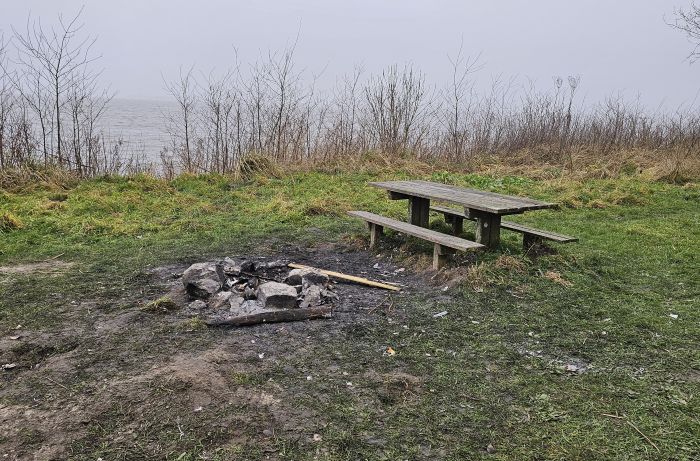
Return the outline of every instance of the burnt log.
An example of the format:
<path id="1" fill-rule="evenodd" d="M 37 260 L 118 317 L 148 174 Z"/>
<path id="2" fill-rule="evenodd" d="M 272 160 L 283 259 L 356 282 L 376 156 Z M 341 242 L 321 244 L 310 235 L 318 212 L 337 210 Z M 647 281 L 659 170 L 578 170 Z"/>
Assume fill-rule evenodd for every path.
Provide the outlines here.
<path id="1" fill-rule="evenodd" d="M 319 307 L 299 308 L 263 312 L 240 316 L 231 317 L 221 320 L 208 321 L 207 326 L 247 326 L 265 323 L 274 323 L 298 321 L 331 317 L 332 310 L 332 306 L 323 306 Z"/>

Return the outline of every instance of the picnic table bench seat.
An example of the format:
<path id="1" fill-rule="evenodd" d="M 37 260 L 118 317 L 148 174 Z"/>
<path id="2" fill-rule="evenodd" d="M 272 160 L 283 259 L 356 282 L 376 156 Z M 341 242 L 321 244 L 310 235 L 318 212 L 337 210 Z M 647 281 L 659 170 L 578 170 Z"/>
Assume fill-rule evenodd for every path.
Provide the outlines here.
<path id="1" fill-rule="evenodd" d="M 561 243 L 577 242 L 578 238 L 530 227 L 517 223 L 506 221 L 501 221 L 501 227 L 509 230 L 523 234 L 523 246 L 527 249 L 542 240 L 549 240 Z M 431 206 L 430 210 L 443 214 L 447 223 L 451 224 L 456 235 L 462 232 L 462 223 L 464 219 L 476 220 L 475 218 L 459 210 L 453 208 L 442 206 Z"/>
<path id="2" fill-rule="evenodd" d="M 461 251 L 477 250 L 485 248 L 484 245 L 454 236 L 435 231 L 419 226 L 396 220 L 369 212 L 361 211 L 348 211 L 349 215 L 363 220 L 368 223 L 370 230 L 370 246 L 375 246 L 379 238 L 383 233 L 383 229 L 387 228 L 434 243 L 433 262 L 433 268 L 437 270 L 443 266 L 446 260 L 448 254 L 452 253 L 456 250 Z"/>

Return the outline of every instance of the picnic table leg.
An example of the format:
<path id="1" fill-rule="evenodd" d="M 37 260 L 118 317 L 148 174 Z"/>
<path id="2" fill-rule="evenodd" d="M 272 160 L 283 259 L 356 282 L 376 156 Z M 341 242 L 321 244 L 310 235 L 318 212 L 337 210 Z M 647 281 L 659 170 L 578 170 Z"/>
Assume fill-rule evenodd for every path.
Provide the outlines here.
<path id="1" fill-rule="evenodd" d="M 501 216 L 494 214 L 482 212 L 477 210 L 469 209 L 466 213 L 468 216 L 476 218 L 476 242 L 492 248 L 497 246 L 500 242 L 500 232 Z"/>
<path id="2" fill-rule="evenodd" d="M 370 247 L 375 248 L 380 238 L 383 233 L 383 226 L 372 223 L 369 223 L 370 231 Z"/>
<path id="3" fill-rule="evenodd" d="M 462 234 L 463 230 L 463 219 L 459 217 L 454 217 L 454 218 L 451 223 L 452 227 L 453 235 L 458 236 Z"/>
<path id="4" fill-rule="evenodd" d="M 444 214 L 445 223 L 451 225 L 453 235 L 458 236 L 463 232 L 463 223 L 464 219 L 458 216 L 448 214 Z"/>
<path id="5" fill-rule="evenodd" d="M 445 264 L 447 260 L 448 255 L 453 254 L 454 250 L 448 247 L 445 247 L 441 245 L 436 243 L 434 244 L 433 265 L 433 270 L 438 270 L 442 268 Z"/>
<path id="6" fill-rule="evenodd" d="M 523 233 L 523 247 L 525 251 L 527 251 L 531 249 L 534 245 L 541 244 L 543 240 L 539 236 L 527 233 Z"/>
<path id="7" fill-rule="evenodd" d="M 429 227 L 430 200 L 428 199 L 417 197 L 409 197 L 408 216 L 408 222 L 414 225 L 426 228 Z"/>

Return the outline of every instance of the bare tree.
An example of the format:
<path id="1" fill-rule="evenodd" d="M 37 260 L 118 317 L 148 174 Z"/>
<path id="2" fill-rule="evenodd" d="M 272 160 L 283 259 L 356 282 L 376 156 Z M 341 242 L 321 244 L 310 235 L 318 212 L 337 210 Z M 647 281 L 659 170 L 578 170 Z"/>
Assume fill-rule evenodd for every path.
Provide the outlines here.
<path id="1" fill-rule="evenodd" d="M 580 76 L 569 76 L 568 79 L 569 90 L 568 103 L 566 107 L 562 132 L 560 136 L 560 142 L 559 146 L 560 156 L 563 156 L 565 151 L 568 153 L 568 160 L 569 166 L 573 171 L 573 155 L 571 151 L 571 142 L 570 138 L 572 121 L 573 121 L 573 111 L 572 113 L 573 104 L 576 92 L 580 84 Z"/>
<path id="2" fill-rule="evenodd" d="M 102 166 L 106 168 L 109 163 L 106 158 L 100 156 L 101 149 L 106 155 L 106 149 L 102 149 L 101 137 L 98 132 L 97 123 L 104 113 L 113 96 L 109 90 L 100 88 L 96 80 L 98 74 L 84 73 L 73 75 L 73 81 L 69 88 L 67 96 L 67 105 L 70 117 L 72 133 L 68 139 L 68 143 L 71 149 L 72 157 L 69 161 L 80 176 L 90 176 L 101 173 L 107 173 L 107 171 L 101 171 Z"/>
<path id="3" fill-rule="evenodd" d="M 464 158 L 467 150 L 469 135 L 468 123 L 473 107 L 473 94 L 474 84 L 470 80 L 470 75 L 480 69 L 479 61 L 480 56 L 473 58 L 463 56 L 463 42 L 454 58 L 448 56 L 452 69 L 451 82 L 442 95 L 446 110 L 442 111 L 442 123 L 446 138 L 446 148 L 453 161 L 458 161 Z"/>
<path id="4" fill-rule="evenodd" d="M 63 165 L 66 160 L 64 156 L 63 110 L 67 102 L 66 95 L 74 84 L 76 74 L 89 79 L 96 78 L 89 70 L 88 64 L 97 59 L 90 53 L 96 39 L 88 36 L 82 39 L 78 36 L 83 26 L 79 21 L 83 8 L 71 20 L 66 20 L 59 14 L 59 27 L 45 31 L 39 20 L 28 19 L 25 31 L 21 32 L 13 28 L 14 38 L 17 43 L 17 63 L 31 78 L 31 83 L 36 86 L 33 93 L 50 95 L 52 107 L 55 138 L 55 152 L 59 165 Z"/>
<path id="5" fill-rule="evenodd" d="M 329 117 L 330 121 L 326 131 L 327 138 L 324 151 L 324 157 L 328 158 L 334 154 L 345 156 L 363 150 L 358 139 L 358 113 L 359 109 L 358 90 L 361 76 L 363 71 L 361 67 L 355 67 L 353 73 L 345 75 L 338 83 L 335 88 L 334 99 L 329 110 L 331 113 Z"/>
<path id="6" fill-rule="evenodd" d="M 296 43 L 287 49 L 280 55 L 268 53 L 268 62 L 266 66 L 265 81 L 268 87 L 268 93 L 272 96 L 271 100 L 272 106 L 269 137 L 270 141 L 269 147 L 274 153 L 275 158 L 282 160 L 287 157 L 289 144 L 295 141 L 291 124 L 302 122 L 294 117 L 301 115 L 298 111 L 309 95 L 300 88 L 300 73 L 295 70 L 293 60 Z"/>
<path id="7" fill-rule="evenodd" d="M 265 75 L 267 72 L 266 65 L 257 62 L 250 66 L 250 81 L 244 84 L 245 88 L 245 108 L 249 123 L 249 130 L 248 151 L 263 154 L 265 149 L 263 135 L 265 129 L 263 120 L 266 117 L 267 107 L 270 97 L 267 91 L 267 85 L 265 85 Z"/>
<path id="8" fill-rule="evenodd" d="M 231 144 L 234 138 L 232 132 L 235 122 L 234 118 L 235 114 L 234 110 L 238 99 L 232 84 L 233 73 L 230 71 L 218 78 L 211 73 L 204 78 L 205 83 L 200 89 L 201 98 L 203 102 L 201 110 L 201 121 L 203 129 L 206 134 L 205 148 L 211 156 L 209 163 L 214 172 L 225 173 L 230 171 L 236 159 L 231 157 Z"/>
<path id="9" fill-rule="evenodd" d="M 688 57 L 693 62 L 697 61 L 700 57 L 700 7 L 692 3 L 687 9 L 679 8 L 675 10 L 675 19 L 667 24 L 683 32 L 687 37 L 694 47 Z"/>
<path id="10" fill-rule="evenodd" d="M 0 169 L 5 169 L 5 163 L 6 135 L 10 114 L 13 108 L 13 104 L 11 90 L 5 70 L 6 65 L 0 65 Z M 6 46 L 4 36 L 0 34 L 0 63 L 4 63 Z"/>
<path id="11" fill-rule="evenodd" d="M 197 160 L 193 154 L 192 143 L 195 138 L 194 133 L 195 127 L 194 123 L 196 104 L 196 95 L 195 88 L 197 83 L 193 76 L 193 67 L 183 74 L 183 69 L 180 67 L 179 80 L 172 82 L 165 82 L 166 88 L 175 99 L 178 105 L 179 113 L 176 115 L 169 116 L 170 128 L 171 134 L 176 141 L 174 147 L 175 152 L 179 154 L 181 160 L 182 166 L 186 172 L 195 173 L 199 166 Z"/>
<path id="12" fill-rule="evenodd" d="M 401 70 L 396 66 L 391 66 L 380 75 L 372 79 L 364 88 L 365 99 L 368 110 L 366 123 L 378 141 L 381 150 L 390 154 L 398 154 L 410 147 L 411 142 L 418 139 L 416 128 L 421 118 L 426 114 L 426 88 L 424 75 L 408 65 Z"/>

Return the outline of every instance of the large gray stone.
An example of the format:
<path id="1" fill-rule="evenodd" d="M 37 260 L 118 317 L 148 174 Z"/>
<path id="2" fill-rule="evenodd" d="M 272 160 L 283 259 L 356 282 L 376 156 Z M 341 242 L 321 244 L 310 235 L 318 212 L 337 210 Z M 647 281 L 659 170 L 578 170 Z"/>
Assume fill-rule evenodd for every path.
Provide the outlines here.
<path id="1" fill-rule="evenodd" d="M 329 279 L 328 275 L 311 269 L 293 269 L 288 275 L 285 281 L 291 285 L 325 285 L 328 283 Z"/>
<path id="2" fill-rule="evenodd" d="M 276 310 L 274 309 L 265 309 L 260 301 L 256 300 L 244 300 L 239 296 L 235 302 L 234 302 L 232 297 L 231 307 L 229 311 L 231 317 L 234 317 L 259 313 L 269 310 Z"/>
<path id="3" fill-rule="evenodd" d="M 278 269 L 282 269 L 287 267 L 287 263 L 285 261 L 279 260 L 274 260 L 276 261 L 271 261 L 267 262 L 260 266 L 261 267 L 256 266 L 256 269 L 260 270 L 261 269 L 266 269 L 271 270 Z"/>
<path id="4" fill-rule="evenodd" d="M 201 300 L 195 300 L 188 305 L 188 308 L 193 311 L 200 311 L 206 309 L 208 307 L 207 303 Z"/>
<path id="5" fill-rule="evenodd" d="M 231 291 L 222 291 L 217 293 L 210 298 L 209 302 L 209 306 L 213 309 L 219 309 L 229 304 L 229 301 L 233 294 Z"/>
<path id="6" fill-rule="evenodd" d="M 241 266 L 239 263 L 228 257 L 226 257 L 222 262 L 222 267 L 225 274 L 235 276 L 239 276 L 242 270 Z"/>
<path id="7" fill-rule="evenodd" d="M 257 298 L 263 305 L 266 308 L 288 309 L 296 307 L 297 295 L 296 289 L 292 286 L 286 284 L 275 282 L 267 282 L 260 285 L 257 292 Z"/>
<path id="8" fill-rule="evenodd" d="M 255 270 L 255 264 L 253 261 L 249 260 L 244 260 L 240 262 L 242 272 L 251 272 Z"/>
<path id="9" fill-rule="evenodd" d="M 313 270 L 309 270 L 302 276 L 302 280 L 304 285 L 320 285 L 324 286 L 328 284 L 329 280 L 329 276 L 323 273 Z"/>
<path id="10" fill-rule="evenodd" d="M 227 256 L 222 262 L 223 271 L 229 275 L 238 276 L 244 273 L 254 272 L 254 262 L 249 260 L 235 260 Z"/>
<path id="11" fill-rule="evenodd" d="M 302 285 L 302 277 L 304 270 L 300 269 L 294 269 L 289 272 L 289 273 L 285 280 L 285 282 L 291 285 Z"/>
<path id="12" fill-rule="evenodd" d="M 300 304 L 300 308 L 305 308 L 317 306 L 321 304 L 322 300 L 322 292 L 321 288 L 317 285 L 310 285 L 304 292 L 303 300 Z"/>
<path id="13" fill-rule="evenodd" d="M 229 301 L 230 309 L 231 312 L 237 312 L 241 306 L 244 302 L 245 301 L 243 297 L 239 295 L 235 295 L 231 297 L 230 297 Z"/>
<path id="14" fill-rule="evenodd" d="M 192 265 L 183 273 L 182 280 L 184 287 L 191 296 L 204 299 L 208 298 L 219 291 L 222 287 L 226 279 L 221 265 L 210 262 L 198 263 Z"/>

